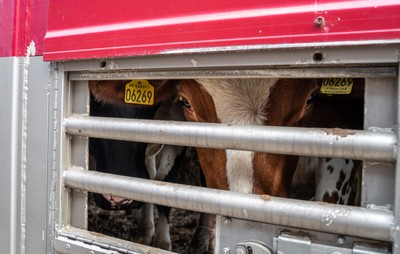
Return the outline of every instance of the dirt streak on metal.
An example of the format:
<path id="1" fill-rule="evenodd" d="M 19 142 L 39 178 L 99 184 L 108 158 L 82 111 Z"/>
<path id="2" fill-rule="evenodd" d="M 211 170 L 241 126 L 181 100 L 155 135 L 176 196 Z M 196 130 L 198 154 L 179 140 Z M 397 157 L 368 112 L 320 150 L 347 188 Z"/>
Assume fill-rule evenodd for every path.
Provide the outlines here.
<path id="1" fill-rule="evenodd" d="M 355 131 L 345 129 L 337 128 L 325 128 L 321 130 L 323 131 L 328 135 L 333 135 L 338 136 L 344 138 L 349 136 L 350 135 L 354 135 L 356 134 Z"/>
<path id="2" fill-rule="evenodd" d="M 269 195 L 261 195 L 260 198 L 265 201 L 270 201 L 271 200 L 271 196 Z"/>

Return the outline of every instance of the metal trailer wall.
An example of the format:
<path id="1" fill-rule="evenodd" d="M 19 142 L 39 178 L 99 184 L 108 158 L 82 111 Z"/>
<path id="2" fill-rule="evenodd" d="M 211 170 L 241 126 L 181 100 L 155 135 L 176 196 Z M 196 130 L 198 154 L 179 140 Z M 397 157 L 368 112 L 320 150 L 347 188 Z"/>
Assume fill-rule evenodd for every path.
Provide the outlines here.
<path id="1" fill-rule="evenodd" d="M 37 253 L 50 253 L 48 230 L 48 166 L 50 150 L 48 145 L 50 124 L 48 112 L 51 94 L 50 64 L 43 61 L 43 39 L 46 32 L 48 0 L 5 0 L 0 2 L 0 137 L 0 253 L 12 254 Z"/>
<path id="2" fill-rule="evenodd" d="M 255 53 L 251 51 L 206 54 L 178 55 L 97 61 L 61 62 L 55 71 L 57 75 L 54 89 L 57 94 L 54 109 L 58 120 L 51 136 L 56 152 L 53 161 L 59 179 L 54 184 L 58 186 L 53 193 L 58 197 L 53 204 L 56 211 L 54 234 L 56 251 L 63 253 L 73 253 L 72 246 L 80 250 L 103 247 L 114 248 L 117 243 L 107 238 L 98 239 L 79 237 L 83 233 L 75 227 L 86 228 L 86 194 L 82 190 L 112 193 L 166 205 L 206 212 L 213 212 L 239 218 L 243 218 L 281 225 L 284 229 L 289 226 L 321 231 L 386 241 L 393 243 L 393 252 L 398 253 L 398 233 L 397 197 L 394 191 L 398 176 L 394 171 L 398 155 L 397 143 L 398 73 L 398 43 L 381 46 L 377 44 L 359 46 L 347 45 L 319 48 L 317 52 L 322 52 L 328 57 L 322 62 L 316 62 L 310 66 L 299 64 L 298 57 L 310 57 L 305 62 L 311 62 L 316 51 L 312 47 L 290 48 L 278 51 L 262 50 Z M 348 156 L 354 158 L 364 158 L 375 155 L 362 153 L 374 147 L 381 147 L 375 152 L 383 152 L 372 160 L 364 161 L 362 204 L 371 208 L 351 208 L 339 206 L 311 204 L 303 202 L 272 198 L 271 205 L 247 207 L 250 214 L 245 215 L 223 199 L 242 198 L 236 194 L 198 190 L 193 187 L 194 193 L 205 193 L 202 201 L 190 199 L 190 191 L 176 186 L 174 194 L 147 181 L 143 181 L 143 192 L 130 188 L 130 184 L 142 184 L 141 180 L 130 180 L 125 177 L 105 176 L 92 172 L 86 172 L 88 158 L 87 139 L 69 134 L 94 136 L 126 138 L 143 141 L 135 132 L 138 131 L 137 122 L 147 131 L 146 139 L 157 140 L 172 144 L 178 141 L 173 136 L 181 133 L 174 129 L 173 123 L 160 126 L 169 130 L 171 135 L 158 136 L 152 128 L 152 121 L 127 120 L 126 128 L 112 128 L 108 130 L 106 125 L 120 120 L 107 120 L 102 124 L 96 123 L 97 119 L 85 117 L 88 112 L 88 101 L 87 80 L 95 79 L 176 78 L 211 77 L 227 77 L 366 77 L 365 131 L 356 132 L 355 141 L 339 143 L 334 151 L 322 148 L 318 152 L 310 150 L 302 154 L 330 156 L 342 156 L 341 149 L 349 145 L 346 151 L 354 151 Z M 236 247 L 238 234 L 228 232 L 228 227 L 219 223 L 221 244 L 217 242 L 219 250 Z M 306 212 L 297 212 L 281 214 L 275 209 L 290 204 L 294 206 L 311 208 Z M 204 145 L 207 140 L 217 136 L 207 135 L 195 141 L 189 130 L 183 139 L 191 145 Z M 328 213 L 336 214 L 337 209 L 350 212 L 336 218 L 332 224 L 321 221 L 321 216 Z M 298 145 L 302 147 L 313 143 L 305 138 L 302 144 L 297 144 L 294 139 L 283 141 L 285 145 Z M 135 245 L 124 243 L 121 251 L 135 250 L 140 251 Z M 363 253 L 357 246 L 343 253 Z M 394 211 L 373 208 L 391 204 Z M 201 70 L 191 64 L 194 58 L 203 65 Z M 275 243 L 287 243 L 287 238 L 279 235 Z M 242 59 L 242 66 L 238 62 L 234 67 L 229 59 Z M 310 244 L 310 248 L 316 248 L 323 252 L 324 246 Z M 197 124 L 186 124 L 195 130 L 202 130 Z M 377 140 L 363 137 L 367 133 L 372 136 L 376 135 Z M 226 146 L 234 146 L 226 136 Z M 332 140 L 321 140 L 327 147 Z M 292 152 L 296 155 L 301 149 L 296 148 Z M 79 244 L 71 240 L 77 238 L 81 239 Z M 269 233 L 271 241 L 277 236 Z M 372 187 L 379 186 L 379 194 Z M 267 142 L 272 137 L 265 134 Z M 278 146 L 273 151 L 282 152 Z M 237 225 L 237 220 L 233 219 L 233 225 Z M 122 130 L 127 134 L 115 133 Z M 339 62 L 334 56 L 341 56 Z M 282 64 L 292 66 L 282 68 Z M 214 199 L 216 203 L 206 202 Z M 79 190 L 70 190 L 66 186 Z M 290 129 L 295 133 L 298 129 Z M 253 230 L 250 226 L 245 230 Z M 302 253 L 308 253 L 306 248 Z M 175 66 L 174 71 L 169 68 Z"/>
<path id="3" fill-rule="evenodd" d="M 48 165 L 50 152 L 48 135 L 50 127 L 49 115 L 50 91 L 49 75 L 50 65 L 44 62 L 42 57 L 6 57 L 0 58 L 0 85 L 1 89 L 0 96 L 0 177 L 0 223 L 1 227 L 0 234 L 0 253 L 45 253 L 49 251 L 48 224 Z"/>

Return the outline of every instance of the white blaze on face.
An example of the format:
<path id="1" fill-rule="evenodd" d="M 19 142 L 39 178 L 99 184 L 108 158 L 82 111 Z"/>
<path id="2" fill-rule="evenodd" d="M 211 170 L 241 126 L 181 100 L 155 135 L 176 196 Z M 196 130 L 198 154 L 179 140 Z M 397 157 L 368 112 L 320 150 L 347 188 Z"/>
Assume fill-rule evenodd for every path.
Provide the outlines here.
<path id="1" fill-rule="evenodd" d="M 217 115 L 221 123 L 227 124 L 250 125 L 264 125 L 267 118 L 265 114 L 265 108 L 267 104 L 271 89 L 279 79 L 202 79 L 196 81 L 201 84 L 206 91 L 210 94 L 214 101 Z M 226 166 L 228 182 L 230 190 L 245 193 L 252 193 L 253 189 L 253 160 L 254 152 L 248 151 L 240 151 L 226 149 L 226 155 L 227 161 Z"/>

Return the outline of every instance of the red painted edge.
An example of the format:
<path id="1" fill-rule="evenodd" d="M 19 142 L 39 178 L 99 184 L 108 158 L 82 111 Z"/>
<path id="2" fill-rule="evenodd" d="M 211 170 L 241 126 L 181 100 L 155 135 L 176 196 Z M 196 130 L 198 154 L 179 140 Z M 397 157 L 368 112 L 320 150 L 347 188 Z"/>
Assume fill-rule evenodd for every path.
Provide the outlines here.
<path id="1" fill-rule="evenodd" d="M 36 55 L 43 55 L 44 35 L 45 35 L 47 26 L 48 0 L 16 0 L 12 1 L 0 1 L 0 8 L 2 11 L 0 17 L 0 32 L 1 36 L 0 45 L 0 57 L 19 56 L 25 56 L 26 54 L 28 45 L 32 42 L 35 44 L 36 51 Z"/>

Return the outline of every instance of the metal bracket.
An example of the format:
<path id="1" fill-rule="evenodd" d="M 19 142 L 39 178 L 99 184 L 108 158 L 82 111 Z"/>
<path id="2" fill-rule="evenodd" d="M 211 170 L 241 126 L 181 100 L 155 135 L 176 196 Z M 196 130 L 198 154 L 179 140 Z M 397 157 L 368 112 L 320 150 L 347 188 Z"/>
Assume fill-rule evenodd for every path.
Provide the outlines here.
<path id="1" fill-rule="evenodd" d="M 389 253 L 387 249 L 379 246 L 373 247 L 360 244 L 356 244 L 352 247 L 343 246 L 342 244 L 344 243 L 342 239 L 338 237 L 338 245 L 332 245 L 332 243 L 316 243 L 312 242 L 312 239 L 305 235 L 304 236 L 287 234 L 284 233 L 274 238 L 273 253 L 285 254 L 298 253 L 311 253 L 315 254 L 319 253 L 342 254 L 385 254 Z"/>

